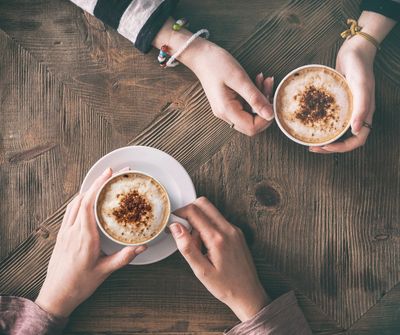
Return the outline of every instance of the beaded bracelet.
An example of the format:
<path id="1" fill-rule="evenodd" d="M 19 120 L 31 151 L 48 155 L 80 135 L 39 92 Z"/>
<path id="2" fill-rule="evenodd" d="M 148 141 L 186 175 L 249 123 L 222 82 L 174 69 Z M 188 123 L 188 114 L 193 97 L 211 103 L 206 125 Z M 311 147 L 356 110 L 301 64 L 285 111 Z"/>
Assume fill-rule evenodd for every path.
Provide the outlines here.
<path id="1" fill-rule="evenodd" d="M 190 37 L 182 47 L 173 55 L 168 59 L 169 53 L 169 46 L 165 44 L 161 48 L 158 57 L 158 61 L 161 67 L 165 68 L 166 67 L 174 67 L 180 64 L 176 59 L 180 55 L 188 48 L 190 44 L 192 44 L 195 39 L 202 35 L 208 39 L 209 35 L 209 31 L 206 29 L 201 29 Z M 176 21 L 171 28 L 175 31 L 179 31 L 184 27 L 186 27 L 190 24 L 186 18 L 181 18 Z"/>
<path id="2" fill-rule="evenodd" d="M 159 63 L 161 67 L 166 67 L 167 65 L 167 60 L 169 49 L 168 45 L 163 45 L 160 50 L 159 54 L 157 58 Z M 183 27 L 188 26 L 188 20 L 185 18 L 180 18 L 182 19 L 178 19 L 173 25 L 172 28 L 174 31 L 178 31 L 182 29 Z"/>
<path id="3" fill-rule="evenodd" d="M 167 45 L 163 45 L 160 50 L 160 52 L 158 56 L 158 60 L 161 67 L 165 67 L 166 65 L 168 53 L 168 47 Z"/>
<path id="4" fill-rule="evenodd" d="M 186 26 L 186 28 L 189 24 L 188 20 L 186 18 L 183 18 L 179 19 L 174 23 L 172 28 L 174 31 L 178 31 L 182 28 Z"/>

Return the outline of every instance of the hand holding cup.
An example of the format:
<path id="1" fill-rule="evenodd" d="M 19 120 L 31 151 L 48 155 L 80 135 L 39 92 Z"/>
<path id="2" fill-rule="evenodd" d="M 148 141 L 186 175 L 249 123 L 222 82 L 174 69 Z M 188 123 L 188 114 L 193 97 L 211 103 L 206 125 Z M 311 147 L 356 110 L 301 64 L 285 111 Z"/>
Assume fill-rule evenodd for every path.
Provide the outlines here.
<path id="1" fill-rule="evenodd" d="M 192 234 L 183 226 L 178 223 L 171 224 L 170 229 L 176 241 L 179 250 L 188 263 L 197 277 L 210 292 L 219 300 L 227 305 L 237 316 L 242 322 L 251 318 L 271 301 L 260 282 L 249 250 L 243 234 L 240 229 L 230 224 L 214 206 L 206 198 L 202 197 L 191 204 L 176 211 L 177 215 L 189 221 L 193 228 Z M 202 243 L 207 250 L 206 254 L 202 254 Z"/>
<path id="2" fill-rule="evenodd" d="M 131 262 L 135 257 L 146 249 L 145 245 L 124 248 L 113 255 L 105 256 L 101 253 L 99 233 L 97 229 L 93 208 L 96 195 L 102 184 L 111 177 L 112 173 L 111 169 L 107 169 L 94 183 L 88 191 L 75 197 L 68 206 L 63 220 L 49 264 L 45 281 L 35 302 L 42 308 L 52 315 L 60 317 L 68 317 L 74 309 L 91 295 L 97 288 L 110 274 Z"/>
<path id="3" fill-rule="evenodd" d="M 364 125 L 372 125 L 372 121 L 375 108 L 375 80 L 373 70 L 373 66 L 376 49 L 371 43 L 361 38 L 357 39 L 353 38 L 345 42 L 339 51 L 336 62 L 336 69 L 345 76 L 353 95 L 353 111 L 351 123 L 352 136 L 342 141 L 338 141 L 334 143 L 319 147 L 310 148 L 310 151 L 317 153 L 339 153 L 348 152 L 358 148 L 364 145 L 371 131 L 369 127 Z"/>

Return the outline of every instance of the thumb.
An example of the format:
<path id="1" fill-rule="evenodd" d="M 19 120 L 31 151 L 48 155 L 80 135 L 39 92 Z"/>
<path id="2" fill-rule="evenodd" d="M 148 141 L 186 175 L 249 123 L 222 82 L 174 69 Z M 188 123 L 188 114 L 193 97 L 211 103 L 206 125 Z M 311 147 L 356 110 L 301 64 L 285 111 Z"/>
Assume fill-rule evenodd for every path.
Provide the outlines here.
<path id="1" fill-rule="evenodd" d="M 271 104 L 268 100 L 252 81 L 248 78 L 245 82 L 235 83 L 229 87 L 239 94 L 242 98 L 246 100 L 254 112 L 263 118 L 268 121 L 272 120 L 274 117 L 273 109 Z"/>
<path id="2" fill-rule="evenodd" d="M 356 135 L 359 133 L 363 125 L 363 122 L 366 121 L 368 116 L 371 109 L 372 97 L 370 90 L 366 85 L 359 84 L 357 85 L 353 85 L 352 82 L 348 82 L 350 87 L 353 95 L 353 112 L 351 124 L 353 134 Z"/>
<path id="3" fill-rule="evenodd" d="M 147 249 L 147 245 L 141 245 L 139 246 L 130 247 L 125 247 L 121 250 L 111 255 L 102 258 L 102 266 L 105 273 L 111 273 L 125 266 L 131 262 L 136 256 L 143 252 Z"/>
<path id="4" fill-rule="evenodd" d="M 199 245 L 191 235 L 185 227 L 178 223 L 174 223 L 169 226 L 170 230 L 179 250 L 192 269 L 194 273 L 198 276 L 204 273 L 210 269 L 211 264 L 208 260 L 202 253 Z"/>

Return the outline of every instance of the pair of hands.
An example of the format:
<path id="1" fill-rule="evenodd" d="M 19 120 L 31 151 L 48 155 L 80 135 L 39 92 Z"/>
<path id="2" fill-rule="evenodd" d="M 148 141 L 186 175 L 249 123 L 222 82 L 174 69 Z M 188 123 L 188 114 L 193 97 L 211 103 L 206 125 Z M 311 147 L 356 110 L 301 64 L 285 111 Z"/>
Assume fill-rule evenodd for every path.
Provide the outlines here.
<path id="1" fill-rule="evenodd" d="M 177 59 L 192 70 L 200 81 L 208 99 L 215 116 L 223 120 L 242 133 L 251 136 L 258 134 L 270 126 L 274 116 L 271 100 L 273 96 L 273 77 L 264 78 L 262 72 L 257 76 L 254 83 L 238 62 L 224 49 L 206 40 L 198 38 Z M 351 123 L 352 137 L 321 147 L 310 147 L 309 151 L 317 153 L 330 153 L 351 151 L 361 146 L 365 143 L 370 132 L 369 128 L 363 126 L 363 121 L 371 124 L 375 107 L 375 83 L 373 69 L 373 64 L 377 49 L 370 42 L 359 36 L 354 36 L 344 42 L 338 53 L 336 61 L 336 69 L 346 77 L 353 95 L 353 113 Z M 363 27 L 363 31 L 375 37 L 380 44 L 395 24 L 394 21 L 376 13 L 364 11 L 359 19 L 359 24 Z M 152 43 L 159 50 L 166 41 L 172 55 L 189 39 L 192 34 L 185 29 L 175 32 L 171 28 L 174 22 L 171 17 L 164 25 Z"/>
<path id="2" fill-rule="evenodd" d="M 225 121 L 239 131 L 247 135 L 252 136 L 263 131 L 272 123 L 273 111 L 271 100 L 273 96 L 273 77 L 264 78 L 262 72 L 257 76 L 254 84 L 240 64 L 227 52 L 221 48 L 207 41 L 203 41 L 196 49 L 198 56 L 193 55 L 189 57 L 188 65 L 198 77 L 207 96 L 215 116 Z M 317 153 L 330 153 L 351 151 L 361 146 L 366 142 L 370 129 L 362 126 L 364 121 L 371 124 L 375 107 L 375 89 L 373 69 L 373 64 L 376 51 L 374 46 L 362 38 L 353 38 L 344 42 L 337 56 L 336 69 L 346 77 L 354 98 L 354 107 L 351 125 L 353 136 L 344 140 L 320 147 L 310 147 L 309 151 Z M 246 103 L 250 106 L 252 113 L 245 108 Z"/>
<path id="3" fill-rule="evenodd" d="M 179 249 L 199 279 L 215 297 L 230 307 L 241 321 L 248 320 L 269 303 L 269 299 L 259 280 L 249 251 L 242 233 L 239 229 L 231 225 L 207 199 L 202 197 L 198 199 L 192 204 L 177 211 L 176 214 L 187 219 L 193 228 L 191 235 L 185 227 L 177 223 L 170 225 L 170 229 Z M 100 248 L 100 238 L 93 211 L 95 197 L 102 184 L 111 177 L 112 172 L 110 168 L 101 175 L 86 193 L 79 195 L 68 205 L 49 264 L 45 281 L 35 302 L 43 309 L 56 317 L 68 317 L 76 307 L 89 297 L 104 280 L 113 272 L 130 263 L 137 255 L 146 250 L 146 246 L 126 247 L 111 256 L 103 255 Z M 208 253 L 202 254 L 202 246 Z"/>

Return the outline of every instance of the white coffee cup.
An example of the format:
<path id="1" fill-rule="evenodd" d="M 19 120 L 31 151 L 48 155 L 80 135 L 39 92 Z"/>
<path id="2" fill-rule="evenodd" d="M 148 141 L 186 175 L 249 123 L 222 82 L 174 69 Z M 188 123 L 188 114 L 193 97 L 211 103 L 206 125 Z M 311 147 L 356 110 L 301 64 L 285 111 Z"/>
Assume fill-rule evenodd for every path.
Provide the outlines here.
<path id="1" fill-rule="evenodd" d="M 126 171 L 122 171 L 115 174 L 104 183 L 99 190 L 96 196 L 94 207 L 95 216 L 97 225 L 106 237 L 118 244 L 126 246 L 134 246 L 146 244 L 154 240 L 162 234 L 167 234 L 165 231 L 168 225 L 174 222 L 180 223 L 184 226 L 191 232 L 191 227 L 189 223 L 184 219 L 177 216 L 171 213 L 171 205 L 169 196 L 167 191 L 165 188 L 157 179 L 150 175 L 140 171 L 130 170 Z M 162 190 L 167 200 L 167 213 L 166 218 L 156 234 L 147 240 L 135 243 L 129 243 L 119 240 L 108 233 L 104 228 L 99 217 L 98 212 L 98 205 L 99 197 L 105 187 L 110 183 L 116 178 L 120 176 L 127 174 L 139 174 L 150 179 L 158 184 Z"/>
<path id="2" fill-rule="evenodd" d="M 278 126 L 285 135 L 292 140 L 297 143 L 308 146 L 321 146 L 326 145 L 335 141 L 339 139 L 349 128 L 351 123 L 352 101 L 352 96 L 351 91 L 348 85 L 344 76 L 335 70 L 327 66 L 318 64 L 309 64 L 311 65 L 302 66 L 293 70 L 286 75 L 279 84 L 275 92 L 274 99 L 274 107 L 275 119 Z M 295 74 L 300 72 L 306 69 L 319 69 L 330 72 L 332 76 L 336 76 L 340 79 L 340 83 L 346 85 L 346 89 L 344 90 L 348 96 L 349 111 L 346 112 L 346 121 L 343 121 L 344 125 L 337 134 L 325 140 L 312 142 L 303 140 L 299 138 L 300 136 L 297 137 L 292 134 L 285 128 L 284 123 L 282 119 L 284 119 L 280 113 L 278 103 L 278 99 L 280 95 L 282 88 L 285 87 L 287 81 L 292 78 Z"/>

